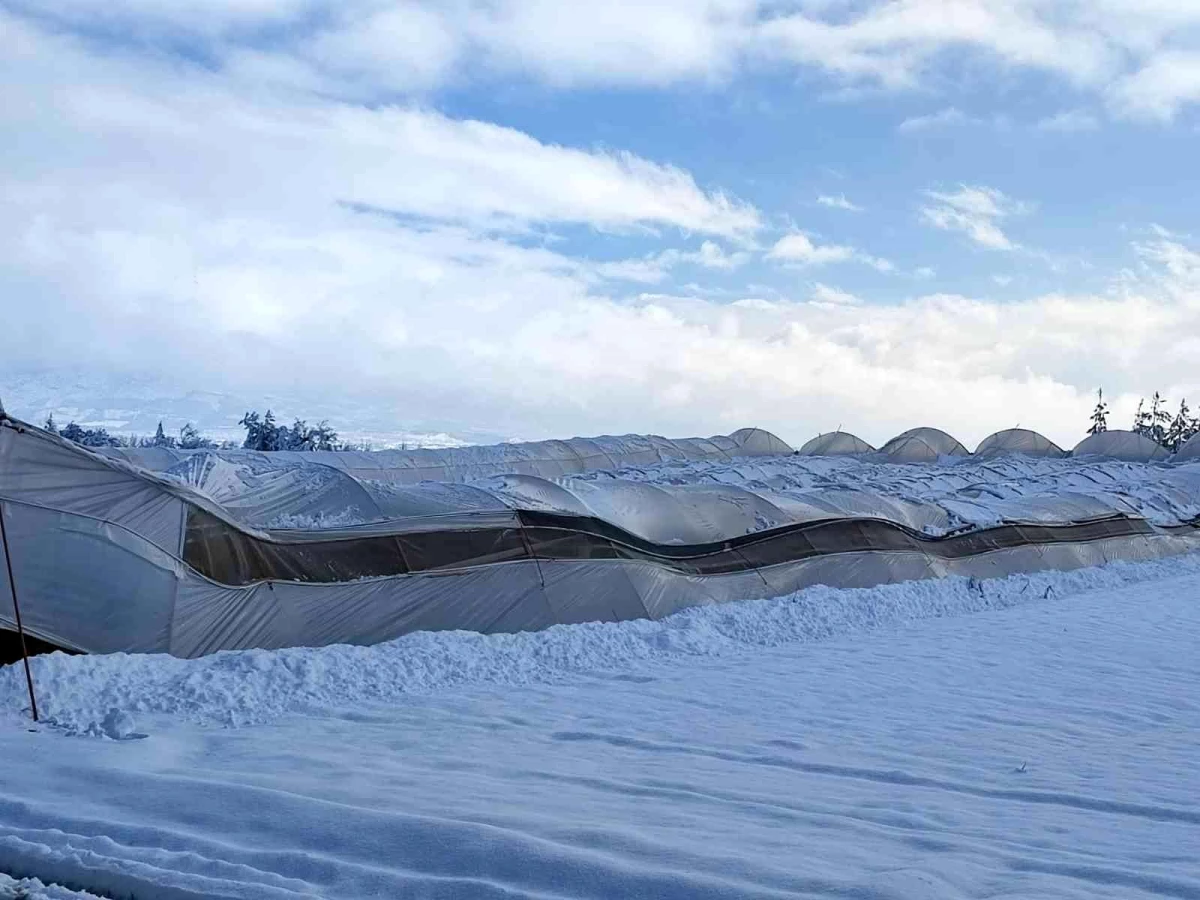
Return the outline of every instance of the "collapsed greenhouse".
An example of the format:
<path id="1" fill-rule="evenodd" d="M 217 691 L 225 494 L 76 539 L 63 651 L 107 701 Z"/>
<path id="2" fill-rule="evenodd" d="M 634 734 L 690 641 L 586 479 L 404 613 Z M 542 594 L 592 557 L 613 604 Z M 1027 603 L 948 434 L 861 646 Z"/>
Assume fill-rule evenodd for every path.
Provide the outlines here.
<path id="1" fill-rule="evenodd" d="M 92 451 L 11 418 L 0 418 L 0 503 L 11 581 L 0 567 L 0 631 L 11 632 L 16 623 L 8 597 L 17 596 L 27 635 L 49 646 L 85 652 L 140 651 L 191 657 L 225 649 L 381 642 L 415 630 L 464 629 L 488 633 L 539 629 L 561 623 L 664 617 L 687 606 L 783 595 L 812 584 L 852 587 L 953 574 L 983 577 L 1168 555 L 1199 548 L 1200 470 L 1165 474 L 1151 485 L 1171 516 L 1151 522 L 1117 490 L 1005 496 L 981 507 L 972 477 L 1013 478 L 1003 466 L 956 476 L 951 499 L 911 499 L 915 468 L 841 456 L 813 462 L 767 431 L 749 429 L 704 440 L 627 436 L 453 449 L 367 453 L 139 450 Z M 908 461 L 935 453 L 966 455 L 957 440 L 922 428 L 892 442 L 894 455 Z M 1045 476 L 1098 485 L 1111 474 L 1053 470 Z M 888 496 L 883 475 L 908 486 Z M 829 466 L 842 466 L 843 481 L 832 483 Z M 972 502 L 980 513 L 976 522 L 962 518 Z"/>

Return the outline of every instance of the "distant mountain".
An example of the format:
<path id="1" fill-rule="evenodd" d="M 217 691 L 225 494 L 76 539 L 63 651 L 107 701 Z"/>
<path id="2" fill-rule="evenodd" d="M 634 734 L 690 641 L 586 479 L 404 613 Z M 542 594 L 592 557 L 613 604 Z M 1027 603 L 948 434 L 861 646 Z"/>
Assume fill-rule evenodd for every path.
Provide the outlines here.
<path id="1" fill-rule="evenodd" d="M 437 448 L 504 441 L 505 436 L 469 430 L 460 434 L 421 426 L 425 424 L 395 421 L 377 405 L 361 400 L 330 404 L 272 393 L 253 397 L 245 395 L 182 387 L 163 378 L 137 375 L 103 374 L 65 370 L 0 373 L 0 398 L 10 415 L 40 425 L 50 413 L 61 426 L 72 420 L 85 427 L 101 426 L 113 433 L 125 435 L 152 435 L 161 419 L 167 433 L 176 433 L 188 421 L 209 437 L 219 440 L 242 438 L 245 432 L 237 423 L 246 411 L 272 409 L 283 424 L 299 416 L 312 423 L 326 418 L 344 440 L 354 442 L 366 441 L 378 449 L 396 446 Z"/>

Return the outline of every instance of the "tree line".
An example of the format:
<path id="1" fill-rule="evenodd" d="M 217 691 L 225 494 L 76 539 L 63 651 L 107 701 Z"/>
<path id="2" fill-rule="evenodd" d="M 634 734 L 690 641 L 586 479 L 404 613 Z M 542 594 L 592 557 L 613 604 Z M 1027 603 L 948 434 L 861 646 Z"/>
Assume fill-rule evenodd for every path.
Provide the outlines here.
<path id="1" fill-rule="evenodd" d="M 339 441 L 338 434 L 325 419 L 311 426 L 305 420 L 297 418 L 291 426 L 278 424 L 272 410 L 268 409 L 265 414 L 250 410 L 238 422 L 247 431 L 242 443 L 231 440 L 219 442 L 203 435 L 190 422 L 184 425 L 177 436 L 166 433 L 160 420 L 154 436 L 125 436 L 112 434 L 102 427 L 86 428 L 72 421 L 60 429 L 51 413 L 42 428 L 83 446 L 144 448 L 157 447 L 186 450 L 226 449 L 322 451 L 371 449 L 369 443 L 351 444 Z"/>
<path id="2" fill-rule="evenodd" d="M 1200 415 L 1193 416 L 1185 397 L 1181 402 L 1177 412 L 1173 415 L 1169 410 L 1169 406 L 1157 390 L 1151 399 L 1150 408 L 1146 408 L 1145 398 L 1140 399 L 1130 430 L 1154 441 L 1173 453 L 1192 437 L 1200 432 Z M 1103 392 L 1100 388 L 1097 392 L 1097 402 L 1092 413 L 1087 433 L 1091 435 L 1108 430 L 1108 407 L 1103 398 Z"/>
<path id="3" fill-rule="evenodd" d="M 202 449 L 230 449 L 238 446 L 234 441 L 217 442 L 203 435 L 189 422 L 180 429 L 179 437 L 165 434 L 161 420 L 153 437 L 139 436 L 113 435 L 103 427 L 85 428 L 72 421 L 60 429 L 51 413 L 43 424 L 43 429 L 61 436 L 83 446 L 92 447 L 127 447 L 132 448 L 165 447 L 191 450 Z"/>

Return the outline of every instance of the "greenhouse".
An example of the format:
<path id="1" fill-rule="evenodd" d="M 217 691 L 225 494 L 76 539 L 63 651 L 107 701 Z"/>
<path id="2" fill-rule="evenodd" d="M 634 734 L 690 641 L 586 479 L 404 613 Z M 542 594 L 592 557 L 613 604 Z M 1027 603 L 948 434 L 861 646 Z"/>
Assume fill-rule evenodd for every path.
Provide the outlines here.
<path id="1" fill-rule="evenodd" d="M 837 431 L 819 435 L 805 443 L 797 452 L 801 455 L 828 456 L 857 455 L 875 452 L 875 448 L 856 436 L 847 432 Z"/>
<path id="2" fill-rule="evenodd" d="M 1110 430 L 1090 435 L 1075 446 L 1072 455 L 1077 457 L 1086 456 L 1095 456 L 1131 462 L 1155 462 L 1168 460 L 1170 454 L 1164 447 L 1149 438 L 1131 431 L 1117 430 Z"/>
<path id="3" fill-rule="evenodd" d="M 903 463 L 915 463 L 936 462 L 942 457 L 970 456 L 969 450 L 957 440 L 945 432 L 935 428 L 921 427 L 903 432 L 890 440 L 878 451 L 892 462 Z"/>
<path id="4" fill-rule="evenodd" d="M 1200 461 L 1200 432 L 1190 438 L 1181 446 L 1172 459 L 1177 462 Z"/>
<path id="5" fill-rule="evenodd" d="M 996 432 L 984 439 L 977 447 L 974 455 L 982 457 L 1005 454 L 1020 454 L 1028 456 L 1051 458 L 1062 458 L 1068 454 L 1052 441 L 1035 431 L 1018 428 L 1012 428 Z"/>
<path id="6" fill-rule="evenodd" d="M 815 583 L 849 587 L 953 574 L 987 577 L 1041 568 L 1071 568 L 1110 559 L 1161 556 L 1196 548 L 1196 529 L 1183 523 L 1166 528 L 1143 519 L 1118 493 L 1012 496 L 980 508 L 977 491 L 960 501 L 911 498 L 912 484 L 891 490 L 858 479 L 855 468 L 891 470 L 864 459 L 846 458 L 846 481 L 831 483 L 820 460 L 795 454 L 785 442 L 757 428 L 702 440 L 633 436 L 373 454 L 139 450 L 98 453 L 11 418 L 0 420 L 0 508 L 11 581 L 0 567 L 0 639 L 15 629 L 15 594 L 29 639 L 68 650 L 166 652 L 186 658 L 225 649 L 380 642 L 417 630 L 464 629 L 487 633 L 533 630 L 560 623 L 663 617 L 688 606 L 783 595 Z M 1200 478 L 1164 482 L 1160 495 L 1180 510 L 1200 499 Z M 897 452 L 913 443 L 951 455 L 966 452 L 950 437 L 921 428 Z M 981 524 L 964 529 L 961 516 L 977 506 Z"/>

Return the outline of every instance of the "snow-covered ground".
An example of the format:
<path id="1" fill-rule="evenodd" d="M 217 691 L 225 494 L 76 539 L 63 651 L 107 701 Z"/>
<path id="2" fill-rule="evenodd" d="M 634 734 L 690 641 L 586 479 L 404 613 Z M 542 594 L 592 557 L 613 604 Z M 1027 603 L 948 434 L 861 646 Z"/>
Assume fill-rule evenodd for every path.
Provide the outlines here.
<path id="1" fill-rule="evenodd" d="M 132 897 L 862 897 L 1200 897 L 1200 585 L 1200 556 L 982 582 L 948 579 L 847 591 L 819 588 L 782 598 L 690 610 L 667 620 L 562 627 L 524 635 L 417 634 L 377 647 L 228 653 L 188 662 L 161 657 L 40 657 L 33 661 L 46 723 L 36 728 L 20 716 L 25 688 L 19 666 L 0 670 L 0 872 L 57 886 L 22 883 L 28 897 L 66 897 L 65 888 Z M 0 899 L 17 892 L 0 878 Z"/>

